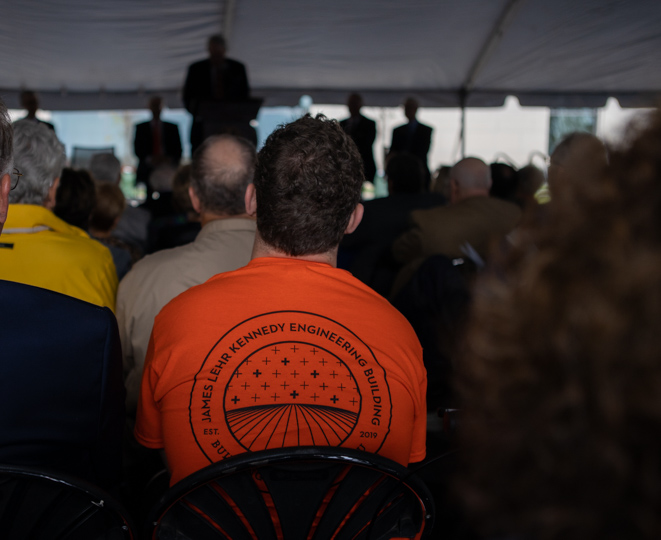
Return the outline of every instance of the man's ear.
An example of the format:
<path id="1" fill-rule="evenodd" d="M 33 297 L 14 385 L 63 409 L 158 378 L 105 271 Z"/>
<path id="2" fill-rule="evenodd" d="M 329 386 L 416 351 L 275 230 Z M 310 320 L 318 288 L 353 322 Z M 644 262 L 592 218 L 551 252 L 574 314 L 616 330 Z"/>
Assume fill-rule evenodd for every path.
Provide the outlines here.
<path id="1" fill-rule="evenodd" d="M 51 210 L 55 207 L 56 201 L 56 193 L 59 186 L 60 179 L 58 176 L 53 182 L 48 191 L 47 197 L 43 205 L 47 209 Z"/>
<path id="2" fill-rule="evenodd" d="M 346 229 L 345 230 L 345 234 L 349 234 L 355 231 L 358 226 L 362 220 L 364 212 L 364 207 L 360 202 L 355 208 L 350 217 L 350 219 Z"/>
<path id="3" fill-rule="evenodd" d="M 9 174 L 4 174 L 0 179 L 0 232 L 7 218 L 7 213 L 9 201 L 9 194 L 11 187 L 11 178 Z"/>
<path id="4" fill-rule="evenodd" d="M 191 202 L 194 210 L 199 214 L 201 213 L 201 207 L 199 198 L 195 192 L 192 186 L 189 186 L 188 191 Z"/>
<path id="5" fill-rule="evenodd" d="M 245 202 L 246 212 L 249 216 L 254 217 L 256 216 L 257 206 L 255 186 L 251 182 L 247 187 L 245 195 Z"/>

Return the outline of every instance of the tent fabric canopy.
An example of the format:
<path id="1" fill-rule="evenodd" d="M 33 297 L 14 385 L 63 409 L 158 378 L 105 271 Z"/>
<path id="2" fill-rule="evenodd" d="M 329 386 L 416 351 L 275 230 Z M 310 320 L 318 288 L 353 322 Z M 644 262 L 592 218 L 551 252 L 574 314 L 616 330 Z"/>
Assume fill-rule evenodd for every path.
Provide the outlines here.
<path id="1" fill-rule="evenodd" d="M 227 36 L 229 55 L 247 65 L 253 96 L 265 98 L 265 105 L 295 105 L 305 93 L 318 103 L 345 103 L 348 92 L 359 91 L 369 106 L 398 106 L 406 96 L 415 95 L 423 106 L 501 106 L 507 95 L 516 95 L 522 104 L 560 107 L 601 106 L 612 95 L 624 106 L 652 106 L 661 94 L 661 3 L 657 0 L 435 0 L 281 0 L 277 2 L 258 0 L 108 0 L 101 3 L 84 0 L 6 0 L 0 9 L 0 94 L 9 107 L 19 108 L 18 95 L 25 87 L 39 92 L 42 108 L 57 110 L 144 108 L 149 94 L 161 93 L 170 107 L 181 107 L 180 93 L 188 64 L 205 56 L 206 37 L 220 31 Z"/>

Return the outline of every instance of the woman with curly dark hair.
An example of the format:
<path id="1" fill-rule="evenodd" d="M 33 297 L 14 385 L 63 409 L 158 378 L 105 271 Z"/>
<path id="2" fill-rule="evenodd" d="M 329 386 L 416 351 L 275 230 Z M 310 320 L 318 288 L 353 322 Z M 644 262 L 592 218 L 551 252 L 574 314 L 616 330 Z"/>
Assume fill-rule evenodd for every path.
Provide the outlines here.
<path id="1" fill-rule="evenodd" d="M 637 131 L 627 149 L 611 154 L 609 168 L 565 187 L 566 191 L 550 206 L 547 225 L 521 235 L 497 273 L 484 278 L 476 287 L 474 311 L 457 386 L 466 418 L 462 431 L 464 466 L 457 484 L 464 502 L 485 534 L 522 538 L 571 540 L 661 538 L 661 114 L 657 112 Z"/>

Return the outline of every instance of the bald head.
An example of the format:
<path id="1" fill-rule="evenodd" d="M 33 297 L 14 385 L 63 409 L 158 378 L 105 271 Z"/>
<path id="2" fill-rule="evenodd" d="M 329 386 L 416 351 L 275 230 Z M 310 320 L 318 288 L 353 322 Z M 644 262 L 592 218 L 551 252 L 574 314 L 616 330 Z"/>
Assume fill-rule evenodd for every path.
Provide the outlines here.
<path id="1" fill-rule="evenodd" d="M 491 173 L 490 168 L 485 162 L 478 158 L 464 158 L 456 164 L 450 171 L 450 179 L 451 187 L 450 202 L 454 204 L 464 199 L 476 196 L 489 196 L 489 191 L 491 187 Z"/>
<path id="2" fill-rule="evenodd" d="M 247 186 L 252 182 L 254 174 L 256 154 L 254 145 L 245 139 L 228 135 L 220 135 L 207 138 L 194 154 L 191 169 L 191 186 L 194 196 L 199 202 L 199 212 L 220 217 L 226 217 L 244 214 L 245 208 L 244 197 Z"/>

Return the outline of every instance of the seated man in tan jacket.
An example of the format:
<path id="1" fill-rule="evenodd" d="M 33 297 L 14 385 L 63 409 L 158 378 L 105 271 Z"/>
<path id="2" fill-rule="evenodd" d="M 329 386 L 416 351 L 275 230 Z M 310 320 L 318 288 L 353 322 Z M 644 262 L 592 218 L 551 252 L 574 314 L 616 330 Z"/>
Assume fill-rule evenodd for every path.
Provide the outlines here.
<path id="1" fill-rule="evenodd" d="M 472 248 L 482 259 L 486 258 L 490 243 L 508 234 L 517 224 L 521 216 L 521 210 L 512 203 L 488 196 L 491 185 L 491 175 L 489 166 L 478 158 L 465 158 L 457 163 L 450 172 L 450 206 L 412 211 L 411 216 L 412 227 L 397 238 L 393 244 L 393 254 L 396 260 L 407 267 L 402 270 L 395 286 L 403 283 L 404 276 L 410 276 L 423 260 L 431 255 L 442 254 L 452 258 L 467 256 L 467 249 Z"/>

